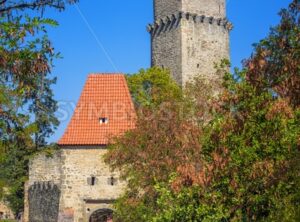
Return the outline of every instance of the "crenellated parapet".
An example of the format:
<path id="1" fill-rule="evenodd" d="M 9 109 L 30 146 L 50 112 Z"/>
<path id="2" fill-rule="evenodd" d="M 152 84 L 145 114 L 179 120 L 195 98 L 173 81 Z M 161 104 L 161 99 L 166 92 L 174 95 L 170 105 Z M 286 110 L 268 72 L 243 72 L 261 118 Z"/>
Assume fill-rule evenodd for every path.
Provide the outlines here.
<path id="1" fill-rule="evenodd" d="M 29 221 L 32 222 L 45 222 L 43 221 L 52 222 L 56 222 L 58 221 L 59 209 L 59 204 L 60 196 L 61 192 L 58 186 L 52 182 L 35 182 L 31 187 L 30 185 L 28 192 L 29 214 Z"/>
<path id="2" fill-rule="evenodd" d="M 39 191 L 43 191 L 58 190 L 59 189 L 58 186 L 51 181 L 47 181 L 45 182 L 34 182 L 34 184 L 29 188 L 29 192 L 33 192 L 39 190 Z"/>
<path id="3" fill-rule="evenodd" d="M 172 29 L 177 27 L 181 20 L 184 19 L 188 21 L 192 21 L 195 23 L 200 23 L 221 26 L 225 29 L 229 31 L 232 30 L 233 26 L 226 18 L 222 18 L 208 17 L 204 15 L 200 15 L 192 13 L 186 12 L 178 12 L 177 14 L 173 14 L 170 16 L 166 16 L 165 18 L 159 19 L 154 22 L 154 24 L 149 24 L 147 27 L 148 32 L 152 35 L 154 35 L 167 31 L 172 30 Z"/>

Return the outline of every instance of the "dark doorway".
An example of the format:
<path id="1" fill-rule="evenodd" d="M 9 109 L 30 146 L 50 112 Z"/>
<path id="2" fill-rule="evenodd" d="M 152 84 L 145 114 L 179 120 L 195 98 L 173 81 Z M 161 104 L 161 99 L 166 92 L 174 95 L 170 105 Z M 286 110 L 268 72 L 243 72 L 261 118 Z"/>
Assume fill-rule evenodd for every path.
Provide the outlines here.
<path id="1" fill-rule="evenodd" d="M 113 211 L 109 209 L 98 209 L 100 210 L 96 210 L 90 217 L 89 222 L 112 222 L 113 215 Z"/>

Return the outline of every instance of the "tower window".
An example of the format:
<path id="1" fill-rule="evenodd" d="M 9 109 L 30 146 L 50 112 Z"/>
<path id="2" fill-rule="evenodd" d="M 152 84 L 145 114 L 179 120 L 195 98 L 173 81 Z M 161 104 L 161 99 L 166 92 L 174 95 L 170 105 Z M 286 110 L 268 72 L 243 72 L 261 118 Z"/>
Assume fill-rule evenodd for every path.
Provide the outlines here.
<path id="1" fill-rule="evenodd" d="M 103 117 L 99 118 L 99 123 L 102 124 L 108 124 L 108 120 L 109 121 L 107 117 Z"/>

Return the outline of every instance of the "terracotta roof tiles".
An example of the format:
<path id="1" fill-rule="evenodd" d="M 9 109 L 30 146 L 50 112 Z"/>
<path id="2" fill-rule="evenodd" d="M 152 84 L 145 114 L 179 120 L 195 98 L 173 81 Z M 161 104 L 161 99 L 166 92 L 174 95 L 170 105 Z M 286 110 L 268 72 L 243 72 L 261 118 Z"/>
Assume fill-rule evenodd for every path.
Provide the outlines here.
<path id="1" fill-rule="evenodd" d="M 71 120 L 62 138 L 59 140 L 58 144 L 63 146 L 78 145 L 107 145 L 111 137 L 120 135 L 135 127 L 135 123 L 136 115 L 124 74 L 92 74 L 89 75 L 77 105 Z"/>

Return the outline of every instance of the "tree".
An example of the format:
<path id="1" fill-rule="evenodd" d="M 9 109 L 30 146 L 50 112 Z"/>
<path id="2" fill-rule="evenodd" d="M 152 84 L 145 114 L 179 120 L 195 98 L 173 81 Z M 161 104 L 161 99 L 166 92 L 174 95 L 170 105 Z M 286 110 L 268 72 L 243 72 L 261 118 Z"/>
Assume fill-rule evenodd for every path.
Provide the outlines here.
<path id="1" fill-rule="evenodd" d="M 200 159 L 201 144 L 198 136 L 202 134 L 201 129 L 195 122 L 193 113 L 194 109 L 192 101 L 188 98 L 184 97 L 181 89 L 170 76 L 168 71 L 157 68 L 150 69 L 128 77 L 128 84 L 132 95 L 137 107 L 138 115 L 137 125 L 136 129 L 129 132 L 123 137 L 119 138 L 115 138 L 106 157 L 106 162 L 110 164 L 113 169 L 119 169 L 122 173 L 122 177 L 128 181 L 128 189 L 126 195 L 120 199 L 117 205 L 117 217 L 121 218 L 121 221 L 150 221 L 158 206 L 155 202 L 156 198 L 156 194 L 155 186 L 157 182 L 168 181 L 171 174 L 177 171 L 179 167 L 189 165 L 190 160 L 196 162 Z M 201 119 L 197 124 L 202 124 L 205 122 Z M 208 86 L 205 90 L 209 90 Z"/>
<path id="2" fill-rule="evenodd" d="M 287 98 L 292 105 L 296 107 L 300 105 L 300 69 L 299 65 L 300 55 L 300 4 L 298 0 L 293 0 L 288 9 L 282 9 L 280 13 L 281 19 L 280 24 L 272 28 L 271 29 L 269 36 L 262 40 L 259 44 L 255 44 L 255 51 L 251 58 L 245 61 L 245 65 L 248 69 L 247 78 L 254 85 L 258 87 L 271 89 L 281 97 Z"/>
<path id="3" fill-rule="evenodd" d="M 170 73 L 168 70 L 157 68 L 159 67 L 154 67 L 147 70 L 142 69 L 139 73 L 127 76 L 127 80 L 129 87 L 130 92 L 132 96 L 134 102 L 137 108 L 148 107 L 154 108 L 159 106 L 168 100 L 176 100 L 180 101 L 182 92 L 180 88 L 176 83 L 176 82 L 171 79 Z"/>
<path id="4" fill-rule="evenodd" d="M 48 7 L 50 7 L 55 8 L 59 10 L 63 10 L 65 8 L 65 4 L 68 3 L 73 3 L 77 1 L 75 0 L 35 0 L 31 1 L 27 0 L 12 0 L 14 1 L 8 0 L 1 0 L 0 3 L 0 15 L 4 16 L 13 14 L 14 12 L 22 10 L 22 11 L 30 9 L 33 10 L 43 10 Z"/>
<path id="5" fill-rule="evenodd" d="M 53 59 L 58 58 L 59 54 L 55 53 L 53 48 L 47 35 L 47 28 L 50 26 L 56 26 L 58 24 L 54 20 L 43 17 L 42 12 L 48 7 L 52 7 L 63 10 L 65 6 L 65 1 L 56 0 L 14 1 L 2 0 L 0 3 L 0 113 L 0 176 L 1 194 L 10 204 L 13 210 L 17 213 L 23 209 L 23 187 L 28 175 L 28 162 L 31 156 L 38 152 L 47 148 L 46 139 L 53 134 L 54 130 L 58 126 L 58 121 L 55 116 L 56 106 L 56 102 L 53 98 L 51 85 L 55 83 L 55 79 L 50 75 Z M 31 13 L 27 10 L 34 10 L 38 14 Z"/>
<path id="6" fill-rule="evenodd" d="M 227 73 L 224 77 L 223 89 L 215 96 L 205 81 L 196 80 L 188 86 L 182 96 L 180 105 L 175 99 L 168 100 L 164 109 L 156 108 L 150 110 L 144 115 L 139 115 L 136 128 L 122 137 L 115 139 L 107 156 L 107 162 L 115 169 L 120 170 L 122 175 L 128 182 L 128 190 L 116 205 L 116 217 L 122 221 L 151 221 L 155 222 L 198 221 L 299 221 L 300 203 L 299 187 L 300 127 L 300 113 L 298 96 L 299 58 L 299 50 L 297 38 L 299 37 L 299 1 L 293 1 L 287 9 L 281 10 L 282 20 L 278 26 L 272 29 L 269 36 L 258 44 L 252 57 L 246 62 L 243 70 L 236 70 L 234 74 Z M 281 42 L 290 42 L 279 47 Z"/>

